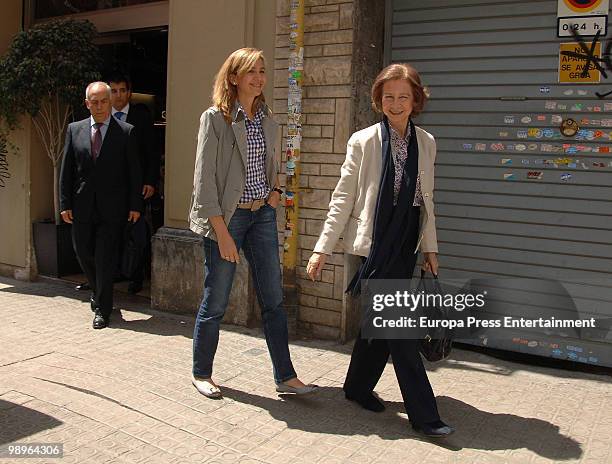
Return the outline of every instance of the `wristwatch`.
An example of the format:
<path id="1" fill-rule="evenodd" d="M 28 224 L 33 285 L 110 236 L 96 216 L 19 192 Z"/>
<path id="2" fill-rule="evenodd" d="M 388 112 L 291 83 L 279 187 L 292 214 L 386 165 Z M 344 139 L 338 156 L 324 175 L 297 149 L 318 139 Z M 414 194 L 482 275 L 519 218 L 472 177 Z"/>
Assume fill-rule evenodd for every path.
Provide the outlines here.
<path id="1" fill-rule="evenodd" d="M 276 187 L 272 189 L 272 191 L 276 191 L 277 192 L 282 196 L 284 192 L 283 190 L 277 187 Z"/>

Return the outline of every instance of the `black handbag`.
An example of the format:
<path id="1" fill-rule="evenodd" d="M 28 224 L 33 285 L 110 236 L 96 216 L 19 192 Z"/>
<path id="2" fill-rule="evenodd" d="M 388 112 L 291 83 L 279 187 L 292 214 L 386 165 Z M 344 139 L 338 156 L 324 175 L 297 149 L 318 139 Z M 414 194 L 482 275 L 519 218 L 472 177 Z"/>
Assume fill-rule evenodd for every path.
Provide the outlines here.
<path id="1" fill-rule="evenodd" d="M 419 350 L 426 360 L 433 362 L 437 362 L 449 357 L 452 347 L 452 329 L 440 326 L 426 329 L 426 334 L 419 344 Z M 423 291 L 424 295 L 431 294 L 443 295 L 443 293 L 436 274 L 433 279 L 425 279 L 425 271 L 421 269 L 421 277 L 416 292 Z M 448 312 L 449 310 L 443 307 L 436 307 L 422 306 L 422 313 L 430 319 L 449 319 Z"/>

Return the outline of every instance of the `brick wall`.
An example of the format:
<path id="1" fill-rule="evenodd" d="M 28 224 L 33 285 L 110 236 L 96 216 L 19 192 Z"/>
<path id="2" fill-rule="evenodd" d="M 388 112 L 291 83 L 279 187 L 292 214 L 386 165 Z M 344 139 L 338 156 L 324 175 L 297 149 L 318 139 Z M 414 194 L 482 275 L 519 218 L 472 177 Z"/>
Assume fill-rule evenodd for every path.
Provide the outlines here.
<path id="1" fill-rule="evenodd" d="M 340 242 L 324 268 L 321 281 L 313 282 L 306 278 L 305 270 L 328 210 L 331 194 L 339 178 L 341 165 L 345 157 L 346 144 L 351 131 L 353 105 L 352 100 L 353 0 L 306 0 L 304 39 L 305 50 L 302 115 L 301 172 L 301 186 L 306 190 L 300 193 L 299 249 L 298 283 L 300 287 L 299 306 L 297 326 L 301 333 L 317 337 L 336 339 L 340 338 L 343 302 L 343 259 Z M 273 109 L 276 120 L 283 126 L 282 154 L 286 146 L 288 55 L 289 0 L 277 0 L 277 24 L 274 69 L 274 96 Z M 285 157 L 283 153 L 283 173 Z"/>

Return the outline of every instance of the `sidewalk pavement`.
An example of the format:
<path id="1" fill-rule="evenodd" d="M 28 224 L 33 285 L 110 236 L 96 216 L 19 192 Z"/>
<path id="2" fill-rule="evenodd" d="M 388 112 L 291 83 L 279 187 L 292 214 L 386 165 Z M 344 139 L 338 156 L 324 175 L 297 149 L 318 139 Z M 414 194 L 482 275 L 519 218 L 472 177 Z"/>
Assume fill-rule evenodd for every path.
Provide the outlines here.
<path id="1" fill-rule="evenodd" d="M 93 331 L 87 293 L 79 293 L 67 284 L 50 282 L 26 283 L 0 277 L 0 442 L 64 443 L 63 459 L 0 459 L 0 462 L 95 463 L 323 463 L 536 463 L 553 462 L 612 463 L 612 377 L 518 364 L 467 351 L 455 350 L 451 360 L 427 367 L 443 419 L 457 428 L 456 435 L 438 443 L 418 438 L 409 427 L 392 367 L 388 365 L 376 390 L 388 405 L 385 413 L 371 413 L 345 400 L 341 389 L 352 346 L 314 340 L 295 340 L 290 345 L 296 370 L 304 381 L 322 385 L 320 392 L 308 397 L 279 396 L 275 391 L 265 342 L 260 331 L 224 326 L 213 375 L 222 388 L 225 399 L 213 400 L 200 396 L 190 383 L 193 317 L 182 317 L 149 310 L 145 299 L 118 295 L 116 303 L 122 317 L 115 316 L 108 329 Z"/>

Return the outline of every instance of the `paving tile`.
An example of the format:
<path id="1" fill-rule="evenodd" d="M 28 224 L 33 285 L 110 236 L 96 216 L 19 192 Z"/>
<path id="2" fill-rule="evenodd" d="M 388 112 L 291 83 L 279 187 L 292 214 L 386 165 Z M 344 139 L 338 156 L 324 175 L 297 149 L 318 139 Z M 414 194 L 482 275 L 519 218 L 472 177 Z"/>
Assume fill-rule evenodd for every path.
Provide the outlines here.
<path id="1" fill-rule="evenodd" d="M 409 426 L 392 366 L 388 364 L 376 389 L 388 407 L 382 414 L 372 414 L 343 399 L 342 385 L 350 357 L 351 346 L 313 340 L 297 340 L 291 344 L 292 357 L 300 376 L 321 386 L 320 393 L 309 398 L 284 397 L 275 393 L 265 339 L 259 330 L 224 326 L 215 364 L 217 380 L 224 390 L 224 400 L 214 401 L 199 395 L 190 383 L 192 318 L 151 311 L 142 300 L 119 295 L 116 302 L 124 321 L 103 331 L 92 331 L 87 301 L 69 286 L 51 282 L 23 283 L 0 277 L 0 323 L 4 343 L 11 346 L 10 353 L 0 352 L 0 441 L 62 442 L 65 450 L 64 463 L 168 464 L 191 463 L 394 463 L 417 462 L 440 463 L 612 463 L 612 395 L 612 382 L 608 376 L 519 364 L 468 351 L 455 350 L 451 360 L 428 368 L 442 417 L 458 429 L 444 447 L 418 437 Z M 139 330 L 132 330 L 130 324 L 138 323 Z"/>

